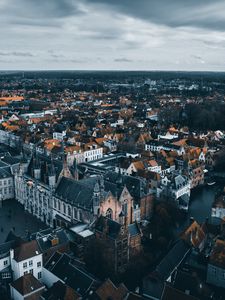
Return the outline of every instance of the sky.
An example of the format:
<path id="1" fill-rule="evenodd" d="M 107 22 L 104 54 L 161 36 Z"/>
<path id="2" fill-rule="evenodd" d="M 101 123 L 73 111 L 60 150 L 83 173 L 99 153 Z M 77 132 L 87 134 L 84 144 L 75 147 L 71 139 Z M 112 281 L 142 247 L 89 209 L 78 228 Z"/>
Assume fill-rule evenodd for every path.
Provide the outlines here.
<path id="1" fill-rule="evenodd" d="M 225 71 L 225 0 L 0 0 L 0 70 L 129 70 L 164 70 Z"/>

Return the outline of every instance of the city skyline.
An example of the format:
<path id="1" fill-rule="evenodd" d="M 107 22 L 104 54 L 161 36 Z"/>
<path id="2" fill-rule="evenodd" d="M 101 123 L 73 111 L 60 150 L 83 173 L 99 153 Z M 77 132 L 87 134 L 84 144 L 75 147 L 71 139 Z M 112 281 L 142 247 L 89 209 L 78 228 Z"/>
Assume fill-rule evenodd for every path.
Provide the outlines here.
<path id="1" fill-rule="evenodd" d="M 0 48 L 0 70 L 61 70 L 164 70 L 207 71 L 225 71 L 224 59 L 225 37 L 225 17 L 223 13 L 225 6 L 225 2 L 220 0 L 212 2 L 208 0 L 196 2 L 192 0 L 187 3 L 185 1 L 145 0 L 138 1 L 82 0 L 75 1 L 69 0 L 51 0 L 47 1 L 21 0 L 17 2 L 2 0 L 0 4 L 0 29 L 2 41 Z"/>

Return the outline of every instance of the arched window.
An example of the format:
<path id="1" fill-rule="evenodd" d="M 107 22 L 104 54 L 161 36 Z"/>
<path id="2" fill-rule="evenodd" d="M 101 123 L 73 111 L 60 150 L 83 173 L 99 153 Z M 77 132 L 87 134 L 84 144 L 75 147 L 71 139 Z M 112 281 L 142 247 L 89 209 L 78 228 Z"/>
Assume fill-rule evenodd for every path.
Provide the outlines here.
<path id="1" fill-rule="evenodd" d="M 106 217 L 110 219 L 114 218 L 113 217 L 113 212 L 111 208 L 109 208 L 106 212 Z"/>
<path id="2" fill-rule="evenodd" d="M 74 211 L 74 217 L 77 221 L 78 218 L 78 215 L 77 210 L 75 207 L 73 211 Z"/>
<path id="3" fill-rule="evenodd" d="M 72 207 L 68 206 L 68 215 L 71 216 L 71 208 Z"/>
<path id="4" fill-rule="evenodd" d="M 66 206 L 64 202 L 63 205 L 63 213 L 66 214 Z"/>

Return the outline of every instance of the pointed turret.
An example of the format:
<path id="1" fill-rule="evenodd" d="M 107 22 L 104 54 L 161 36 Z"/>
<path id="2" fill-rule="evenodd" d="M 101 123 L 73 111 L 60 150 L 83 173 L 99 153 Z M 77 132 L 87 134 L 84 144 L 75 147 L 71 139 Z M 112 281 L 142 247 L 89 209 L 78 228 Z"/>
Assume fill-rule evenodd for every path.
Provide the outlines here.
<path id="1" fill-rule="evenodd" d="M 99 183 L 100 182 L 96 181 L 93 192 L 93 209 L 94 215 L 98 216 L 99 214 L 99 210 L 100 206 L 101 196 Z"/>
<path id="2" fill-rule="evenodd" d="M 56 173 L 54 165 L 52 155 L 51 157 L 51 161 L 50 168 L 48 170 L 48 178 L 49 186 L 52 188 L 54 188 L 56 184 Z"/>
<path id="3" fill-rule="evenodd" d="M 75 180 L 79 180 L 79 176 L 77 162 L 75 157 L 72 168 L 72 173 L 73 177 Z"/>
<path id="4" fill-rule="evenodd" d="M 73 178 L 73 177 L 69 169 L 67 162 L 67 157 L 65 151 L 64 141 L 62 142 L 63 158 L 62 156 L 63 160 L 63 168 L 59 176 L 59 178 L 63 177 L 72 178 Z"/>
<path id="5" fill-rule="evenodd" d="M 20 155 L 20 159 L 18 172 L 21 176 L 22 175 L 26 172 L 27 172 L 28 164 L 28 160 L 26 159 L 23 147 L 21 149 Z"/>
<path id="6" fill-rule="evenodd" d="M 35 146 L 33 154 L 33 170 L 34 178 L 38 180 L 42 179 L 41 178 L 41 166 L 39 158 L 37 152 L 36 146 Z"/>
<path id="7" fill-rule="evenodd" d="M 119 168 L 119 173 L 117 177 L 116 182 L 117 186 L 120 187 L 123 185 L 123 177 L 121 173 L 121 171 Z"/>
<path id="8" fill-rule="evenodd" d="M 99 182 L 101 196 L 103 197 L 103 195 L 105 188 L 104 179 L 103 175 L 100 175 Z"/>

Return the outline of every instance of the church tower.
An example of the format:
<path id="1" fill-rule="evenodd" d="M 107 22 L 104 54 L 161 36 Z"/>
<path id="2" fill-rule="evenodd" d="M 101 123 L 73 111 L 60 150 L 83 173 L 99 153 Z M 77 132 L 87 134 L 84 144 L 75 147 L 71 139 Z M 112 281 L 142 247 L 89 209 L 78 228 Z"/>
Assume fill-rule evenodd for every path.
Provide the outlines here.
<path id="1" fill-rule="evenodd" d="M 72 173 L 73 177 L 75 180 L 79 180 L 79 176 L 77 162 L 75 157 L 74 160 L 72 168 Z"/>
<path id="2" fill-rule="evenodd" d="M 48 180 L 49 186 L 53 189 L 55 188 L 56 182 L 56 173 L 55 168 L 54 166 L 52 156 L 51 159 L 51 163 L 50 167 L 48 171 Z"/>
<path id="3" fill-rule="evenodd" d="M 101 193 L 99 183 L 100 182 L 96 181 L 93 192 L 93 211 L 95 216 L 98 216 L 99 214 L 100 205 L 101 197 Z"/>
<path id="4" fill-rule="evenodd" d="M 67 155 L 66 157 L 64 142 L 62 142 L 63 158 L 63 167 L 61 172 L 59 176 L 59 179 L 63 177 L 72 178 L 73 178 L 73 177 L 69 169 L 67 162 Z"/>
<path id="5" fill-rule="evenodd" d="M 41 166 L 39 158 L 37 153 L 36 146 L 33 154 L 33 175 L 36 180 L 40 180 L 41 178 Z"/>

